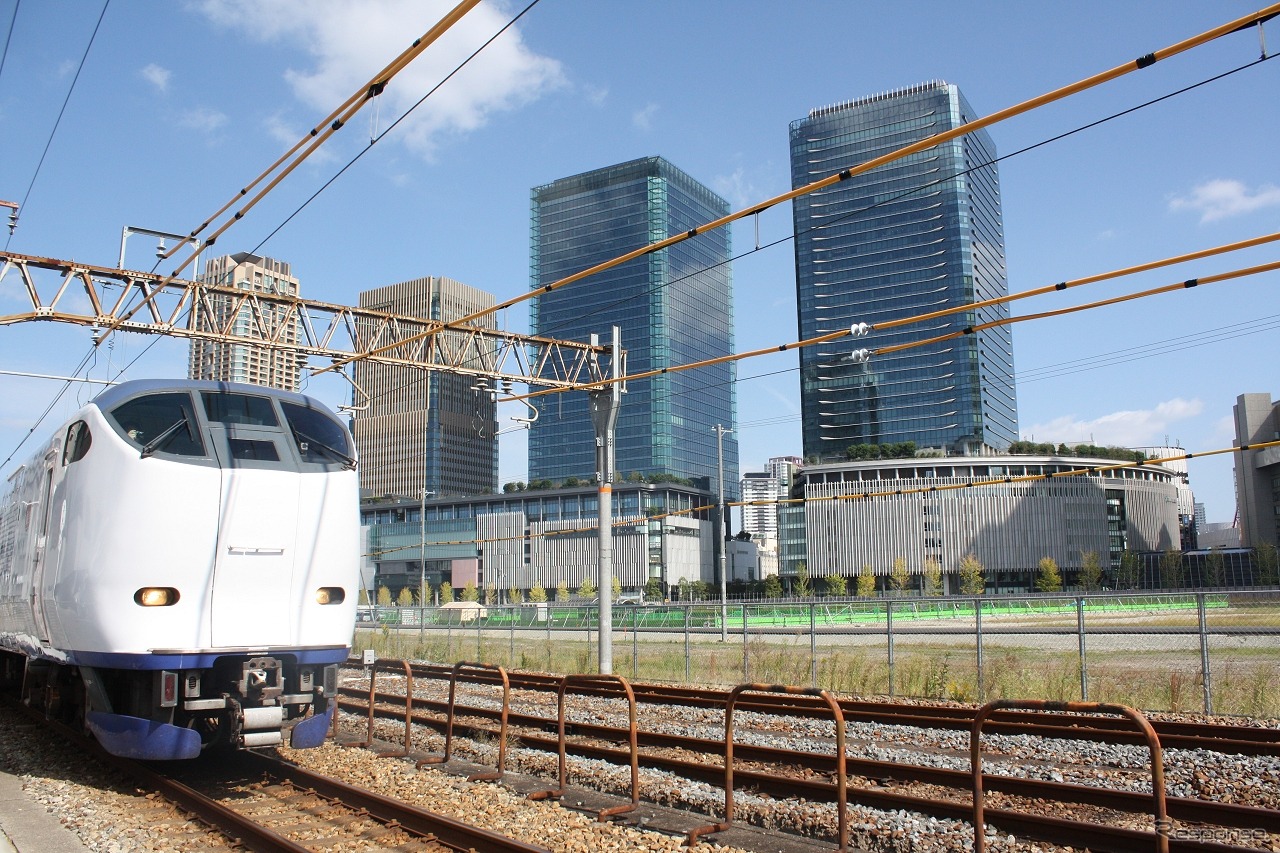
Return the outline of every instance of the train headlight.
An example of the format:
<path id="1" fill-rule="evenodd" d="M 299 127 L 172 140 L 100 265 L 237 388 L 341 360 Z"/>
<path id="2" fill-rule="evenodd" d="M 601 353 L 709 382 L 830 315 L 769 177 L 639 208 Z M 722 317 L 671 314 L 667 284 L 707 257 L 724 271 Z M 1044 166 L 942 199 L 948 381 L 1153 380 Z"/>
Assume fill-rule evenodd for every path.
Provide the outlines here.
<path id="1" fill-rule="evenodd" d="M 135 604 L 146 607 L 154 607 L 171 606 L 179 600 L 179 594 L 176 589 L 163 587 L 145 587 L 138 590 L 134 596 Z"/>
<path id="2" fill-rule="evenodd" d="M 322 587 L 317 591 L 316 598 L 317 603 L 322 605 L 341 604 L 345 599 L 345 590 L 340 587 Z"/>

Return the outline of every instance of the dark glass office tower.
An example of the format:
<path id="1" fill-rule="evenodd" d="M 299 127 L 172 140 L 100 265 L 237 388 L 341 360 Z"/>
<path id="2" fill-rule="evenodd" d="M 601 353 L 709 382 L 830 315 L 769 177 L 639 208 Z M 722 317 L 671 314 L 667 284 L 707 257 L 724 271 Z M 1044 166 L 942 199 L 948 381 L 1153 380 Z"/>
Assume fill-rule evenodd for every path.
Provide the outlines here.
<path id="1" fill-rule="evenodd" d="M 875 324 L 1008 294 L 999 185 L 994 144 L 983 130 L 896 161 L 793 201 L 800 338 L 806 339 L 862 322 Z M 922 341 L 1009 315 L 1006 305 L 962 313 L 800 350 L 804 455 L 823 457 L 841 455 L 850 445 L 906 442 L 958 453 L 1005 448 L 1018 437 L 1011 333 L 1008 325 L 857 362 L 848 357 L 853 350 Z M 976 115 L 955 85 L 933 82 L 816 110 L 790 126 L 792 185 L 798 187 L 968 122 Z"/>
<path id="2" fill-rule="evenodd" d="M 729 230 L 721 228 L 702 234 L 537 298 L 530 313 L 533 334 L 585 342 L 593 332 L 608 343 L 611 326 L 618 325 L 630 375 L 732 353 L 733 341 Z M 562 179 L 532 190 L 531 285 L 536 288 L 725 215 L 729 207 L 723 199 L 660 157 L 648 157 Z M 630 382 L 622 399 L 616 433 L 617 476 L 668 474 L 692 480 L 714 491 L 718 477 L 716 424 L 732 430 L 736 425 L 735 365 L 727 364 Z M 559 482 L 571 477 L 594 482 L 594 435 L 585 392 L 573 392 L 535 398 L 539 411 L 529 437 L 529 479 Z M 723 446 L 725 494 L 733 498 L 738 492 L 738 446 L 734 434 L 727 434 Z"/>

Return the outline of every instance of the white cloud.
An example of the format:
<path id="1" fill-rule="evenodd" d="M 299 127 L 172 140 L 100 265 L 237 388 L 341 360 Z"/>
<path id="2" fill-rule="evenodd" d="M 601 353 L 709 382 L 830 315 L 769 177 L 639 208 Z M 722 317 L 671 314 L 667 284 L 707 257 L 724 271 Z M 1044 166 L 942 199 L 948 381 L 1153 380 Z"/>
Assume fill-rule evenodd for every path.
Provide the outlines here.
<path id="1" fill-rule="evenodd" d="M 744 168 L 739 167 L 732 174 L 717 176 L 712 180 L 712 187 L 716 193 L 727 200 L 734 209 L 741 209 L 759 200 L 760 193 L 746 177 Z"/>
<path id="2" fill-rule="evenodd" d="M 1106 445 L 1132 447 L 1163 445 L 1172 425 L 1200 415 L 1205 407 L 1199 399 L 1187 400 L 1176 398 L 1159 404 L 1154 409 L 1118 411 L 1089 420 L 1082 419 L 1073 414 L 1065 415 L 1044 423 L 1025 425 L 1020 428 L 1022 435 L 1038 442 L 1066 443 L 1071 444 L 1089 442 L 1102 446 Z"/>
<path id="3" fill-rule="evenodd" d="M 643 108 L 634 112 L 632 116 L 632 123 L 638 128 L 647 131 L 652 128 L 652 119 L 659 109 L 659 105 L 655 103 L 649 103 Z"/>
<path id="4" fill-rule="evenodd" d="M 184 112 L 179 116 L 179 124 L 184 127 L 204 133 L 211 133 L 227 123 L 228 118 L 225 114 L 211 108 L 203 107 L 198 107 Z"/>
<path id="5" fill-rule="evenodd" d="M 1229 179 L 1214 179 L 1198 185 L 1186 196 L 1174 196 L 1169 199 L 1169 209 L 1174 212 L 1188 211 L 1200 213 L 1200 223 L 1204 223 L 1245 214 L 1268 207 L 1280 206 L 1280 187 L 1270 184 L 1262 184 L 1252 191 L 1241 181 Z"/>
<path id="6" fill-rule="evenodd" d="M 289 68 L 284 75 L 297 97 L 322 118 L 344 101 L 425 32 L 454 5 L 446 0 L 282 0 L 266 4 L 253 0 L 205 0 L 199 7 L 209 19 L 260 41 L 289 43 L 310 56 L 310 68 Z M 403 121 L 392 135 L 414 150 L 429 157 L 443 134 L 468 132 L 483 126 L 494 113 L 516 109 L 565 84 L 560 62 L 531 52 L 514 26 L 504 33 Z M 468 13 L 390 82 L 382 96 L 383 129 L 425 95 L 509 20 L 509 13 L 497 4 L 484 3 Z"/>
<path id="7" fill-rule="evenodd" d="M 585 97 L 588 103 L 596 107 L 603 106 L 607 99 L 609 94 L 608 88 L 593 84 L 583 84 L 578 87 Z"/>
<path id="8" fill-rule="evenodd" d="M 153 63 L 146 66 L 139 71 L 140 75 L 160 92 L 166 92 L 172 75 L 171 71 Z"/>

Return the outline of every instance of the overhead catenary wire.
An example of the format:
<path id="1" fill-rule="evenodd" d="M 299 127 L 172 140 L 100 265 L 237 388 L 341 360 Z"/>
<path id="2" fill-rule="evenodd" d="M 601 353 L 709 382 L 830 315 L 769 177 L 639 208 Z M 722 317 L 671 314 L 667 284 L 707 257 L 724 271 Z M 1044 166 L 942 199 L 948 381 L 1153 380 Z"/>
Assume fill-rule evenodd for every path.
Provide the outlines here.
<path id="1" fill-rule="evenodd" d="M 161 285 L 171 282 L 203 251 L 212 246 L 221 235 L 240 219 L 335 133 L 371 99 L 379 95 L 393 78 L 463 17 L 466 13 L 479 4 L 480 0 L 462 0 L 455 7 L 365 85 L 354 93 L 320 124 L 314 127 L 264 172 L 191 233 L 192 241 L 217 218 L 262 182 L 267 183 L 231 217 L 197 245 L 196 250 L 180 263 Z M 128 312 L 112 320 L 100 333 L 98 343 L 149 303 L 160 287 Z M 184 243 L 178 243 L 166 254 L 167 258 Z"/>
<path id="2" fill-rule="evenodd" d="M 13 238 L 18 214 L 25 214 L 31 195 L 74 91 L 111 1 L 105 0 L 103 6 L 82 56 L 50 133 L 22 200 L 13 218 L 11 218 L 10 233 L 6 241 L 6 251 Z M 6 40 L 6 56 L 8 48 L 8 40 Z M 12 35 L 12 22 L 9 34 Z M 18 11 L 15 5 L 14 15 Z"/>
<path id="3" fill-rule="evenodd" d="M 1224 36 L 1252 26 L 1280 14 L 1280 3 L 1260 10 L 1084 79 L 933 135 L 751 206 L 728 214 L 679 234 L 668 237 L 595 265 L 453 321 L 445 323 L 396 343 L 373 349 L 367 353 L 338 360 L 316 373 L 340 369 L 350 362 L 425 338 L 437 333 L 440 328 L 462 326 L 493 313 L 563 287 L 637 258 L 656 252 L 704 233 L 766 210 L 948 141 L 959 138 L 1011 118 L 1108 82 Z"/>
<path id="4" fill-rule="evenodd" d="M 599 380 L 584 386 L 591 389 L 606 387 L 612 384 L 631 382 L 658 375 L 680 372 L 797 349 L 982 308 L 1108 280 L 1184 261 L 1258 245 L 1280 239 L 1280 232 L 1261 237 L 1074 280 L 904 318 L 876 324 L 862 324 L 806 339 L 618 377 Z M 952 339 L 978 331 L 1027 320 L 1046 318 L 1159 294 L 1271 271 L 1280 268 L 1280 261 L 1198 278 L 1083 305 L 1034 314 L 1001 319 L 944 335 L 867 351 L 868 356 L 884 355 L 911 348 Z M 565 391 L 556 387 L 508 397 L 499 402 L 522 401 Z"/>
<path id="5" fill-rule="evenodd" d="M 255 253 L 276 233 L 367 152 L 373 144 L 385 137 L 442 86 L 452 78 L 495 40 L 509 29 L 534 7 L 541 0 L 532 0 L 523 9 L 452 70 L 438 83 L 403 113 L 354 157 L 337 173 L 301 205 L 287 218 L 254 247 L 251 253 Z M 44 413 L 42 413 L 27 434 L 10 455 L 4 464 L 11 460 L 16 453 L 54 407 L 71 384 L 92 358 L 94 350 L 105 340 L 105 334 L 95 341 L 89 352 L 72 374 L 73 378 L 56 396 Z M 257 179 L 256 179 L 209 219 L 214 219 L 269 174 L 292 153 L 304 144 L 308 137 L 304 138 Z M 112 381 L 118 380 L 159 342 L 163 336 L 157 336 L 148 346 L 144 348 L 113 375 Z M 321 125 L 333 120 L 344 107 L 338 107 Z M 177 244 L 160 259 L 171 256 L 183 244 Z M 129 313 L 130 317 L 143 307 L 148 300 L 144 300 Z M 348 106 L 359 96 L 361 89 L 343 105 Z M 312 135 L 318 133 L 319 125 L 312 131 Z M 384 71 L 394 66 L 394 61 Z M 209 222 L 205 222 L 201 229 L 207 226 Z M 159 292 L 161 288 L 157 288 L 153 294 Z M 187 311 L 192 311 L 190 306 Z"/>
<path id="6" fill-rule="evenodd" d="M 5 40 L 3 51 L 0 55 L 0 80 L 3 80 L 3 72 L 10 46 L 19 9 L 21 5 L 21 0 L 15 0 L 13 9 L 7 30 Z"/>

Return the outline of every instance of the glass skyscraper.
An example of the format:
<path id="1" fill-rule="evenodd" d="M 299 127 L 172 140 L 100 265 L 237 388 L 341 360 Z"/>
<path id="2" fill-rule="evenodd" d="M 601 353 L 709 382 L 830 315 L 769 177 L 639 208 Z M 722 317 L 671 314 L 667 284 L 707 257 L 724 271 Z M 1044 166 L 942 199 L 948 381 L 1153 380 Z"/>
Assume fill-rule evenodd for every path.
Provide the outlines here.
<path id="1" fill-rule="evenodd" d="M 629 375 L 726 355 L 733 351 L 729 231 L 721 227 L 538 297 L 531 311 L 532 334 L 585 342 L 593 332 L 608 343 L 612 326 L 619 326 Z M 661 157 L 648 157 L 565 178 L 532 190 L 531 286 L 535 288 L 728 214 L 728 203 Z M 615 438 L 618 479 L 634 475 L 676 475 L 715 490 L 718 476 L 716 425 L 733 430 L 736 420 L 735 365 L 725 364 L 630 382 L 622 398 Z M 539 414 L 529 434 L 529 479 L 559 482 L 571 477 L 593 483 L 595 474 L 594 434 L 585 392 L 571 392 L 534 398 Z M 738 492 L 738 444 L 733 434 L 726 434 L 723 445 L 725 495 L 733 498 Z"/>
<path id="2" fill-rule="evenodd" d="M 985 129 L 947 142 L 796 199 L 793 203 L 799 334 L 803 340 L 863 322 L 875 324 L 1005 295 L 1007 288 L 999 183 L 993 142 Z M 977 453 L 985 447 L 1003 451 L 1018 437 L 1011 331 L 1006 325 L 857 362 L 850 351 L 927 340 L 1010 315 L 1006 305 L 959 313 L 851 339 L 800 349 L 804 454 L 811 457 L 840 457 L 850 445 L 914 441 L 918 447 L 944 448 L 948 453 Z M 968 122 L 976 115 L 955 84 L 933 82 L 815 110 L 790 125 L 792 184 L 796 188 Z"/>

